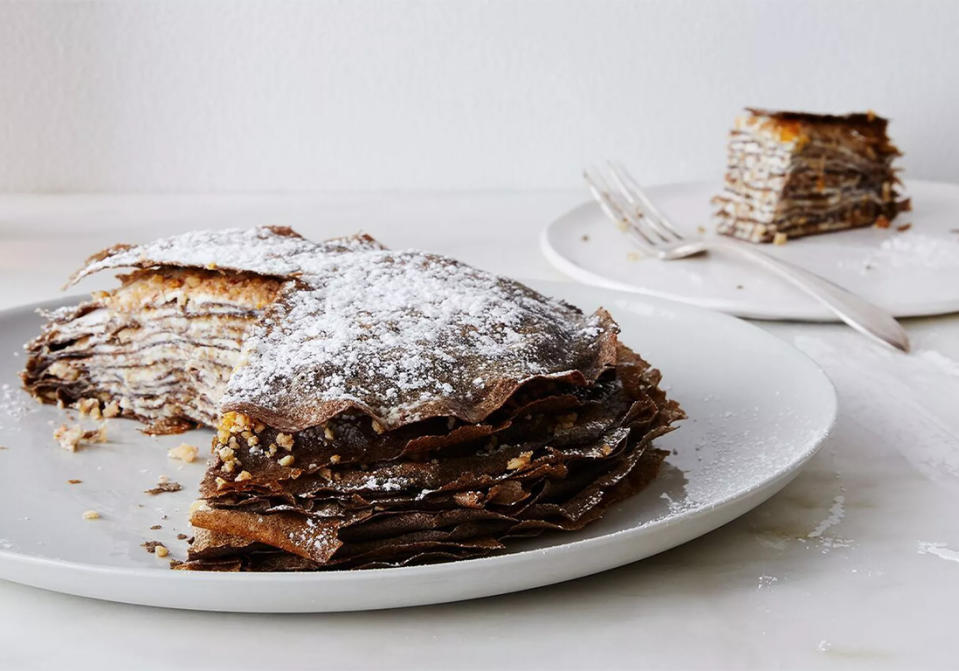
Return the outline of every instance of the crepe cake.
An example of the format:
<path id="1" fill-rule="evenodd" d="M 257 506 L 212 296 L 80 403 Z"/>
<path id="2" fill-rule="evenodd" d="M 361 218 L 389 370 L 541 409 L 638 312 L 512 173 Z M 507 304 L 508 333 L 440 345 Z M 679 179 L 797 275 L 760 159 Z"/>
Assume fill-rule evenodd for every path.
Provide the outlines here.
<path id="1" fill-rule="evenodd" d="M 650 444 L 684 414 L 659 387 L 660 373 L 618 341 L 618 326 L 602 308 L 588 316 L 573 306 L 547 298 L 526 287 L 441 256 L 414 251 L 371 250 L 323 258 L 307 273 L 284 285 L 249 334 L 220 404 L 224 413 L 213 442 L 213 455 L 190 517 L 197 533 L 182 570 L 313 570 L 399 566 L 482 556 L 501 551 L 508 539 L 582 527 L 653 479 L 665 454 Z"/>
<path id="2" fill-rule="evenodd" d="M 749 241 L 782 243 L 790 238 L 873 225 L 884 227 L 901 211 L 908 209 L 910 203 L 898 193 L 900 182 L 892 162 L 900 153 L 887 136 L 887 120 L 870 112 L 842 116 L 748 109 L 748 114 L 737 119 L 728 144 L 728 162 L 723 193 L 714 198 L 719 232 Z"/>
<path id="3" fill-rule="evenodd" d="M 116 290 L 95 292 L 90 300 L 50 312 L 41 335 L 27 345 L 28 360 L 22 377 L 25 388 L 39 400 L 74 406 L 112 416 L 120 414 L 149 423 L 151 433 L 172 433 L 199 425 L 216 426 L 219 401 L 234 367 L 247 332 L 284 284 L 326 256 L 380 246 L 365 235 L 317 244 L 303 238 L 287 227 L 263 227 L 193 232 L 139 245 L 116 245 L 93 256 L 69 279 L 68 286 L 97 271 L 132 267 L 134 271 L 119 277 L 121 284 Z"/>

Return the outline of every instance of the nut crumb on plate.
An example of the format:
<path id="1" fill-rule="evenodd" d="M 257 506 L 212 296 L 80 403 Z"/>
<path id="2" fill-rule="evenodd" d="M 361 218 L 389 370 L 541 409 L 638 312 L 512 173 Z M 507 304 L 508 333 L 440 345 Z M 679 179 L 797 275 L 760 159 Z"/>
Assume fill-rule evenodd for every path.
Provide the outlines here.
<path id="1" fill-rule="evenodd" d="M 172 448 L 168 451 L 168 457 L 180 460 L 184 462 L 191 463 L 196 459 L 199 451 L 198 447 L 187 443 L 182 443 L 176 447 Z"/>
<path id="2" fill-rule="evenodd" d="M 82 518 L 86 520 L 91 520 L 100 519 L 100 515 L 97 511 L 91 510 L 87 510 L 82 513 Z"/>
<path id="3" fill-rule="evenodd" d="M 156 487 L 146 490 L 145 493 L 153 495 L 157 495 L 163 493 L 176 492 L 182 490 L 182 485 L 176 482 L 170 481 L 168 477 L 164 476 L 160 476 Z"/>
<path id="4" fill-rule="evenodd" d="M 53 437 L 63 448 L 74 453 L 82 443 L 102 443 L 107 441 L 106 426 L 102 425 L 97 429 L 84 431 L 82 426 L 76 425 L 69 427 L 66 425 L 62 425 L 54 431 Z"/>
<path id="5" fill-rule="evenodd" d="M 162 558 L 168 556 L 169 552 L 167 548 L 160 541 L 146 541 L 140 545 L 145 548 L 148 553 L 156 554 L 157 556 Z"/>

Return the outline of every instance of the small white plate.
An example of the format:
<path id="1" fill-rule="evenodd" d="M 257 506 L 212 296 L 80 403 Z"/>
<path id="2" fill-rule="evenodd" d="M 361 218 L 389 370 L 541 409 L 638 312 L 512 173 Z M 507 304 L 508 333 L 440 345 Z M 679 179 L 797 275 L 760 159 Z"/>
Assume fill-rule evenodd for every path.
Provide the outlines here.
<path id="1" fill-rule="evenodd" d="M 762 250 L 809 269 L 882 306 L 898 317 L 933 315 L 959 311 L 959 185 L 913 180 L 905 182 L 904 193 L 912 199 L 913 211 L 900 214 L 889 229 L 868 228 L 799 238 L 781 246 L 761 245 Z M 837 321 L 830 311 L 781 279 L 723 252 L 668 263 L 636 256 L 627 237 L 608 221 L 595 203 L 585 203 L 550 224 L 541 235 L 541 248 L 546 257 L 556 268 L 573 279 L 593 285 L 663 297 L 750 318 L 816 321 Z M 713 230 L 711 198 L 720 190 L 717 185 L 706 183 L 684 183 L 649 188 L 650 196 L 684 234 L 699 235 L 698 227 Z M 901 232 L 895 227 L 911 222 L 911 229 Z"/>
<path id="2" fill-rule="evenodd" d="M 829 380 L 812 361 L 774 336 L 734 318 L 652 298 L 565 283 L 534 283 L 535 288 L 591 310 L 603 304 L 619 320 L 623 340 L 664 371 L 666 386 L 691 417 L 655 444 L 672 451 L 660 475 L 648 488 L 581 532 L 547 535 L 515 545 L 509 555 L 411 568 L 298 574 L 208 573 L 170 571 L 166 563 L 140 547 L 145 540 L 160 540 L 170 548 L 172 557 L 184 558 L 186 543 L 175 535 L 190 532 L 185 518 L 202 474 L 211 432 L 151 438 L 138 432 L 136 423 L 121 419 L 108 421 L 109 442 L 67 453 L 52 440 L 52 431 L 65 420 L 64 410 L 36 404 L 19 389 L 16 376 L 23 363 L 21 344 L 38 332 L 41 322 L 31 306 L 0 312 L 0 384 L 0 426 L 0 470 L 0 578 L 72 594 L 137 604 L 218 611 L 309 612 L 370 609 L 438 603 L 524 590 L 592 574 L 647 557 L 711 531 L 758 505 L 785 485 L 818 448 L 834 421 L 837 400 Z M 189 441 L 201 448 L 201 458 L 191 465 L 167 459 L 167 448 Z M 162 474 L 183 485 L 182 491 L 151 496 L 144 493 Z M 102 519 L 84 520 L 85 510 L 99 511 Z"/>

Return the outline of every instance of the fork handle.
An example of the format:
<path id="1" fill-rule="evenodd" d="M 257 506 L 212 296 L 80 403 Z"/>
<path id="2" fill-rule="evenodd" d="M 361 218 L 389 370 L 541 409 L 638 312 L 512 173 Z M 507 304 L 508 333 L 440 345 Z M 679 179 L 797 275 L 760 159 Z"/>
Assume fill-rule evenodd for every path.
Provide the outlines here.
<path id="1" fill-rule="evenodd" d="M 814 273 L 760 251 L 750 244 L 729 239 L 713 238 L 708 241 L 708 246 L 735 253 L 778 275 L 820 302 L 831 310 L 844 322 L 858 331 L 881 342 L 908 353 L 910 347 L 908 335 L 899 323 L 889 313 L 838 285 Z"/>

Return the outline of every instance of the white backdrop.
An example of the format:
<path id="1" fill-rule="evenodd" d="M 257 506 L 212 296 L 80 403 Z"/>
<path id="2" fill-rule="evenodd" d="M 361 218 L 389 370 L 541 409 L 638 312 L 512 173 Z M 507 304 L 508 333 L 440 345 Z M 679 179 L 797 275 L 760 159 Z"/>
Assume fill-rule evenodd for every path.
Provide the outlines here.
<path id="1" fill-rule="evenodd" d="M 726 130 L 743 104 L 840 112 L 871 108 L 894 119 L 890 132 L 906 153 L 907 175 L 959 181 L 959 2 L 695 1 L 650 2 L 360 1 L 89 1 L 83 2 L 7 2 L 0 4 L 0 191 L 201 191 L 450 188 L 556 188 L 577 185 L 583 163 L 605 157 L 625 158 L 647 183 L 720 176 Z"/>

